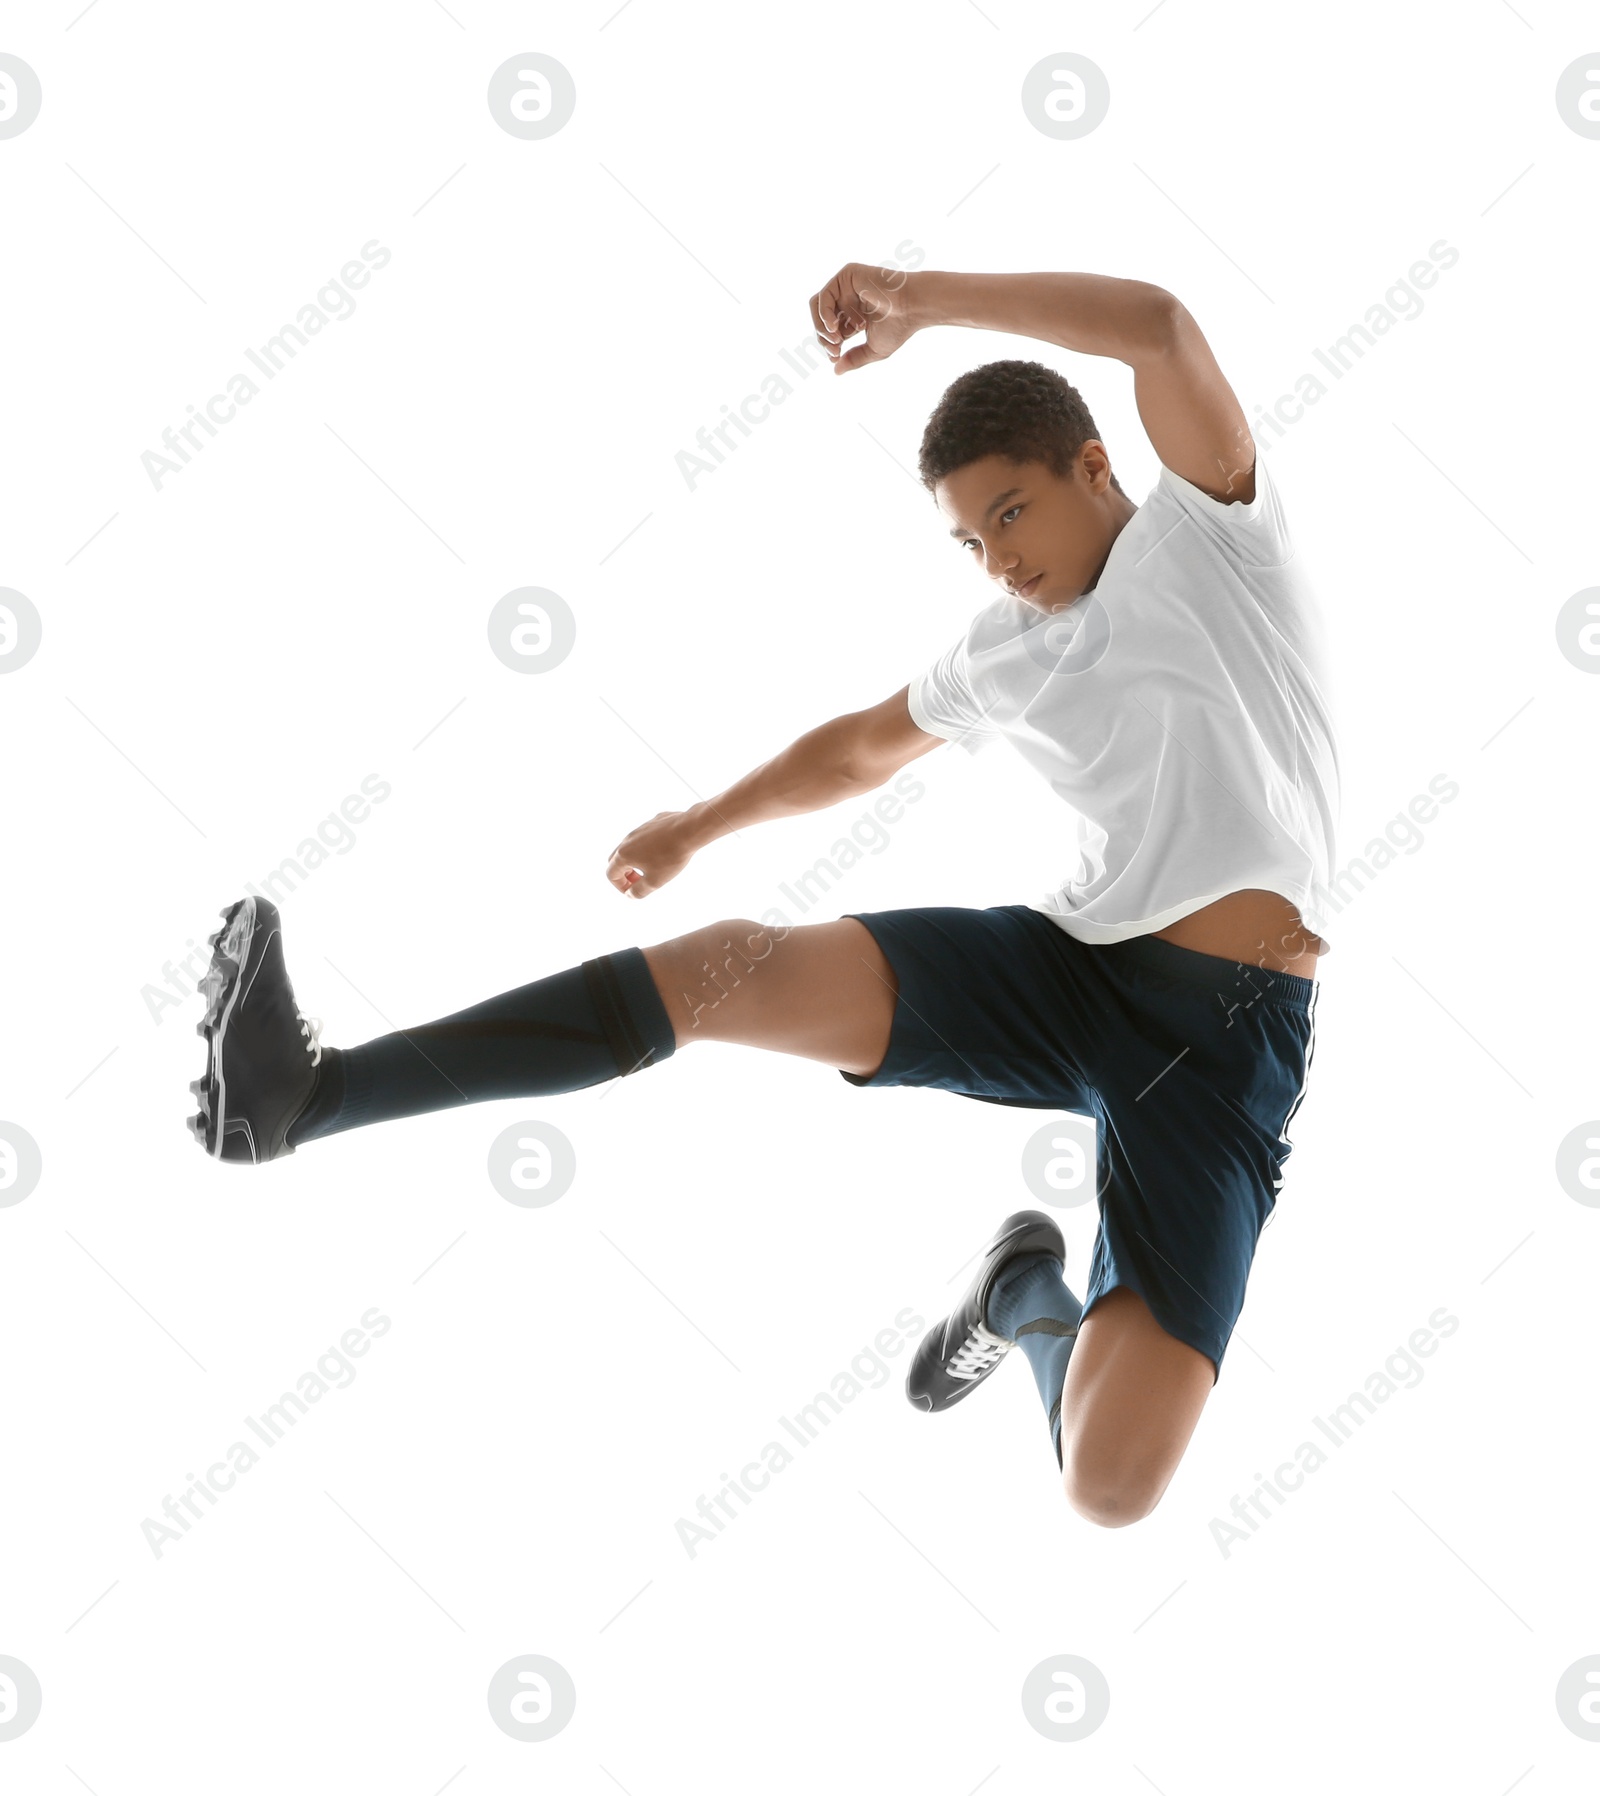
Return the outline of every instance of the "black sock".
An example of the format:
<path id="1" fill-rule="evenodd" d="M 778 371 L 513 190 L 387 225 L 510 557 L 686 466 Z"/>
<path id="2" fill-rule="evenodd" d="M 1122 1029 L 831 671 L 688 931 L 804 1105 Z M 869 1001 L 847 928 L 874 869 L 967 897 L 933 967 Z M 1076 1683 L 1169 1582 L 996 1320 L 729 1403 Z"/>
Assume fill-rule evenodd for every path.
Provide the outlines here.
<path id="1" fill-rule="evenodd" d="M 669 1058 L 675 1051 L 675 1033 L 640 948 L 627 948 L 545 977 L 457 1013 L 347 1049 L 323 1048 L 313 1095 L 286 1137 L 290 1146 L 372 1123 L 488 1100 L 563 1093 L 598 1084 Z"/>

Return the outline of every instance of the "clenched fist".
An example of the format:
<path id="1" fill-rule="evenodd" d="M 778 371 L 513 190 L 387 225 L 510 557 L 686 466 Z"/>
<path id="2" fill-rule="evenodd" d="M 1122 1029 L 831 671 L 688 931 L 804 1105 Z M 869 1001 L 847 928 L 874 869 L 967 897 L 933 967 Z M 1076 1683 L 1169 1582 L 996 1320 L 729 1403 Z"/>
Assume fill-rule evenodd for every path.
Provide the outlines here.
<path id="1" fill-rule="evenodd" d="M 810 301 L 815 332 L 833 363 L 836 375 L 890 356 L 918 327 L 908 299 L 915 276 L 905 270 L 847 263 Z M 865 329 L 867 342 L 841 354 L 842 342 Z"/>
<path id="2" fill-rule="evenodd" d="M 688 863 L 699 845 L 690 838 L 687 813 L 664 811 L 630 832 L 611 854 L 605 876 L 621 893 L 638 898 L 646 896 L 675 877 Z"/>

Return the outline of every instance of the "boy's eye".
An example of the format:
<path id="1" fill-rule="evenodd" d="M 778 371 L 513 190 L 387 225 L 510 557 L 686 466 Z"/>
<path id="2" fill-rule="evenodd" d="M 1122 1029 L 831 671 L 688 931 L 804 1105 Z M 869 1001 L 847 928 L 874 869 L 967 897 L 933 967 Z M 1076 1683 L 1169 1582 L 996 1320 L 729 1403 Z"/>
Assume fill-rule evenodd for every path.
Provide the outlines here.
<path id="1" fill-rule="evenodd" d="M 1001 514 L 999 522 L 1003 525 L 1014 512 L 1019 512 L 1022 508 L 1021 504 L 1006 508 L 1008 509 Z M 973 546 L 977 539 L 965 539 L 960 546 Z"/>

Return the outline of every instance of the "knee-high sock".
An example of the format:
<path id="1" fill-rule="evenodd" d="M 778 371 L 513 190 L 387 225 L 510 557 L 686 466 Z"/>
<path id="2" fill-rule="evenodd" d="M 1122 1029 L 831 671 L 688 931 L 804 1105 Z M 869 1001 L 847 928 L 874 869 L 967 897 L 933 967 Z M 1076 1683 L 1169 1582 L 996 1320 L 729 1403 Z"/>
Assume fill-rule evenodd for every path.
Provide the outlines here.
<path id="1" fill-rule="evenodd" d="M 988 1304 L 989 1324 L 995 1332 L 1015 1341 L 1029 1361 L 1048 1420 L 1058 1463 L 1063 1463 L 1060 1444 L 1062 1394 L 1067 1368 L 1082 1315 L 1082 1305 L 1064 1282 L 1064 1264 L 1049 1254 L 1024 1255 L 998 1282 Z"/>
<path id="2" fill-rule="evenodd" d="M 675 1053 L 675 1033 L 640 948 L 627 948 L 548 976 L 454 1014 L 346 1049 L 324 1048 L 312 1097 L 288 1134 L 289 1146 L 372 1123 L 493 1099 L 563 1093 L 600 1083 L 662 1061 Z"/>

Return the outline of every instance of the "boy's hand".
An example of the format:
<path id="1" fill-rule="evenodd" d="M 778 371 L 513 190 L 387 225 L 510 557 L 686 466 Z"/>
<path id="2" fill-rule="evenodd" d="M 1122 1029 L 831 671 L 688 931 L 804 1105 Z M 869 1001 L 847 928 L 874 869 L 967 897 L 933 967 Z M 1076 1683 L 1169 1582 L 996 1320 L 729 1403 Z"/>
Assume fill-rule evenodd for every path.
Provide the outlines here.
<path id="1" fill-rule="evenodd" d="M 825 347 L 837 375 L 888 357 L 917 329 L 908 301 L 909 271 L 852 263 L 845 265 L 810 301 L 818 341 Z M 865 329 L 867 342 L 841 354 L 842 342 Z"/>
<path id="2" fill-rule="evenodd" d="M 627 895 L 641 899 L 671 880 L 687 865 L 699 845 L 689 837 L 687 813 L 664 811 L 629 833 L 612 853 L 605 874 L 611 884 Z"/>

